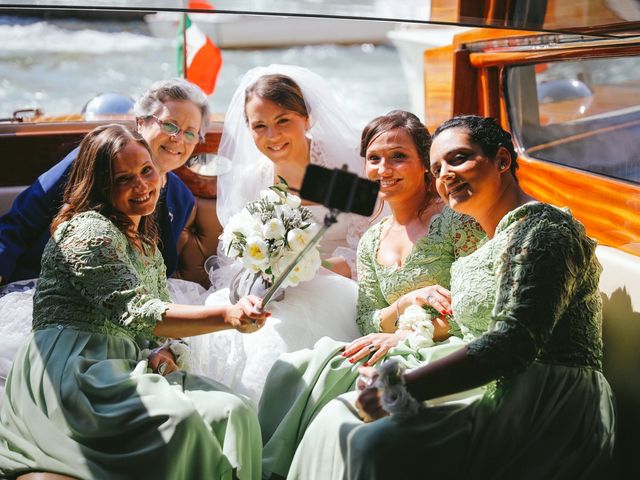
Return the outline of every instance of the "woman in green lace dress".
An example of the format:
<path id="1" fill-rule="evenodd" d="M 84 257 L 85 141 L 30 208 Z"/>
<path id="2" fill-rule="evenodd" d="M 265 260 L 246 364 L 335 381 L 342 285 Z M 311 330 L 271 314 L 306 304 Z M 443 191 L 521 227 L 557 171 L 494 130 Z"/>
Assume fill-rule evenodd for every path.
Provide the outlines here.
<path id="1" fill-rule="evenodd" d="M 598 284 L 601 268 L 595 257 L 595 244 L 568 211 L 534 201 L 521 190 L 515 177 L 516 157 L 511 138 L 493 119 L 465 115 L 449 120 L 436 130 L 431 151 L 431 168 L 440 196 L 455 210 L 475 217 L 490 238 L 474 253 L 456 261 L 452 267 L 451 290 L 455 320 L 465 325 L 482 317 L 491 324 L 489 331 L 449 356 L 404 374 L 396 362 L 387 362 L 377 369 L 363 367 L 359 406 L 367 416 L 381 419 L 363 425 L 352 406 L 331 402 L 309 427 L 293 462 L 291 478 L 354 479 L 418 478 L 569 479 L 610 478 L 614 436 L 614 410 L 611 390 L 602 373 L 601 306 Z M 467 404 L 426 405 L 419 402 L 489 383 L 494 382 L 483 396 Z M 338 415 L 350 415 L 350 421 L 331 422 Z"/>
<path id="2" fill-rule="evenodd" d="M 446 340 L 447 332 L 446 318 L 451 309 L 449 292 L 450 266 L 454 260 L 471 252 L 484 234 L 472 219 L 453 212 L 438 199 L 432 178 L 427 172 L 430 135 L 418 118 L 409 112 L 395 111 L 371 121 L 362 132 L 361 155 L 365 158 L 367 177 L 380 183 L 380 195 L 389 206 L 393 214 L 368 230 L 359 243 L 357 264 L 359 283 L 357 324 L 363 336 L 347 345 L 328 338 L 321 339 L 312 349 L 282 355 L 270 372 L 260 404 L 260 420 L 265 440 L 263 470 L 266 475 L 285 476 L 298 443 L 311 420 L 327 402 L 346 392 L 354 394 L 359 364 L 373 364 L 386 355 L 399 356 L 408 366 L 416 366 L 460 347 L 464 341 L 456 337 Z M 406 331 L 398 331 L 397 319 L 412 305 L 426 306 L 435 316 L 445 314 L 438 321 L 434 338 L 441 341 L 436 345 Z"/>
<path id="3" fill-rule="evenodd" d="M 83 479 L 197 478 L 260 479 L 260 432 L 256 414 L 247 400 L 240 398 L 218 383 L 176 369 L 173 360 L 164 349 L 157 368 L 167 376 L 148 372 L 148 364 L 139 344 L 157 337 L 179 337 L 233 328 L 247 333 L 259 329 L 268 314 L 259 313 L 256 298 L 244 298 L 238 304 L 225 307 L 201 307 L 171 304 L 168 296 L 164 263 L 156 245 L 157 233 L 152 216 L 160 191 L 161 179 L 152 162 L 148 145 L 139 135 L 118 124 L 95 128 L 82 142 L 78 158 L 73 164 L 65 194 L 65 205 L 52 224 L 52 236 L 42 257 L 42 272 L 34 298 L 33 333 L 18 352 L 9 376 L 0 413 L 0 477 L 10 477 L 30 471 L 48 471 Z"/>

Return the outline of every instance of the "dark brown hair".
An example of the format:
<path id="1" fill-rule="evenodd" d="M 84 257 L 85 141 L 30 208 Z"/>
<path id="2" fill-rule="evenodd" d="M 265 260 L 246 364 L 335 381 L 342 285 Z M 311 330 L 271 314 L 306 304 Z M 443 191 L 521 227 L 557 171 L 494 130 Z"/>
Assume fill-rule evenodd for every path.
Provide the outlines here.
<path id="1" fill-rule="evenodd" d="M 291 78 L 285 75 L 279 74 L 268 74 L 260 77 L 251 85 L 245 91 L 245 105 L 254 96 L 268 100 L 287 110 L 295 112 L 305 117 L 309 117 L 309 112 L 303 96 L 302 91 L 296 82 Z M 245 120 L 247 114 L 245 110 Z"/>
<path id="2" fill-rule="evenodd" d="M 517 182 L 516 171 L 518 169 L 517 156 L 511 134 L 502 128 L 494 118 L 474 115 L 460 115 L 447 120 L 437 127 L 433 136 L 434 139 L 444 131 L 453 128 L 460 128 L 466 130 L 469 134 L 471 141 L 479 146 L 485 156 L 494 159 L 500 147 L 504 147 L 508 152 L 511 158 L 510 172 Z"/>
<path id="3" fill-rule="evenodd" d="M 384 115 L 377 117 L 372 120 L 365 126 L 361 136 L 360 153 L 361 157 L 366 158 L 366 152 L 369 146 L 380 134 L 397 129 L 402 129 L 410 136 L 415 146 L 421 162 L 425 170 L 424 176 L 426 195 L 425 200 L 425 204 L 418 213 L 420 215 L 425 211 L 428 206 L 433 200 L 438 198 L 433 177 L 430 173 L 429 166 L 430 159 L 429 154 L 431 143 L 431 136 L 425 125 L 420 121 L 418 117 L 410 112 L 401 110 L 393 110 Z"/>
<path id="4" fill-rule="evenodd" d="M 132 223 L 129 217 L 113 207 L 111 198 L 113 186 L 113 164 L 118 154 L 131 142 L 135 142 L 141 145 L 151 154 L 150 148 L 141 135 L 119 124 L 111 124 L 97 127 L 87 134 L 81 143 L 78 157 L 73 161 L 67 181 L 63 197 L 63 206 L 58 214 L 54 218 L 51 225 L 52 234 L 61 223 L 70 219 L 77 214 L 88 211 L 95 211 L 110 219 L 127 237 L 131 243 L 135 245 L 136 233 L 131 231 Z M 155 243 L 158 237 L 157 228 L 152 215 L 142 217 L 137 233 L 150 243 Z"/>

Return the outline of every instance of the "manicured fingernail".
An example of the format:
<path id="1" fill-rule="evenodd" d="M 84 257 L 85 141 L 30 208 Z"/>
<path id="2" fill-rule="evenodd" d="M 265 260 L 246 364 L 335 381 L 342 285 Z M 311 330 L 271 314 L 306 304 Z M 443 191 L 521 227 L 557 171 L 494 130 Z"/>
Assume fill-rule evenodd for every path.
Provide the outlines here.
<path id="1" fill-rule="evenodd" d="M 367 367 L 369 366 L 369 362 L 367 360 L 363 365 Z"/>
<path id="2" fill-rule="evenodd" d="M 449 314 L 452 315 L 453 315 L 453 310 L 451 310 L 453 309 L 449 310 Z"/>
<path id="3" fill-rule="evenodd" d="M 342 357 L 346 357 L 347 356 L 346 352 L 343 352 L 341 355 Z"/>
<path id="4" fill-rule="evenodd" d="M 442 315 L 446 315 L 447 313 L 447 311 L 446 310 L 442 310 L 441 313 Z"/>
<path id="5" fill-rule="evenodd" d="M 352 358 L 350 359 L 349 360 L 350 363 L 354 363 L 355 361 L 356 360 Z"/>

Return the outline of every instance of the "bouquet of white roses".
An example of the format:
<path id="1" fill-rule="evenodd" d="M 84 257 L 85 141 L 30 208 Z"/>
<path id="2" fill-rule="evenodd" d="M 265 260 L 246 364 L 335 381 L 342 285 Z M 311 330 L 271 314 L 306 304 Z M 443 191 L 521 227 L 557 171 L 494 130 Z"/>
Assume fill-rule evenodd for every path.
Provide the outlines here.
<path id="1" fill-rule="evenodd" d="M 249 203 L 238 213 L 231 218 L 225 228 L 221 238 L 225 252 L 229 257 L 239 260 L 247 270 L 259 273 L 265 282 L 272 283 L 291 263 L 297 254 L 302 251 L 317 231 L 316 225 L 313 221 L 311 212 L 308 208 L 301 206 L 301 199 L 297 196 L 289 193 L 286 181 L 280 177 L 280 182 L 260 192 L 260 199 Z M 317 247 L 311 249 L 296 266 L 281 286 L 294 286 L 301 282 L 312 279 L 321 265 L 320 255 Z"/>

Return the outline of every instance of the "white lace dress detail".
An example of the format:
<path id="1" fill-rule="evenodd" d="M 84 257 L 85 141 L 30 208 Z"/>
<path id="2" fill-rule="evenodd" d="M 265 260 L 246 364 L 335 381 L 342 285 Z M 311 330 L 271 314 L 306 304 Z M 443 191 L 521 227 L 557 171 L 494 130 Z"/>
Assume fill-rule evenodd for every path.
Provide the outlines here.
<path id="1" fill-rule="evenodd" d="M 190 338 L 193 372 L 208 376 L 225 384 L 237 392 L 248 396 L 257 403 L 269 370 L 280 354 L 312 347 L 317 340 L 325 336 L 346 342 L 359 336 L 356 321 L 357 283 L 322 268 L 314 279 L 286 289 L 284 300 L 268 304 L 272 315 L 262 329 L 252 334 L 242 334 L 234 330 L 199 336 Z M 338 216 L 338 223 L 329 228 L 320 245 L 321 255 L 325 257 L 340 249 L 348 250 L 347 239 L 351 215 Z M 229 305 L 229 288 L 224 288 L 210 293 L 206 305 Z M 327 210 L 321 206 L 310 206 L 316 222 L 321 223 Z"/>

